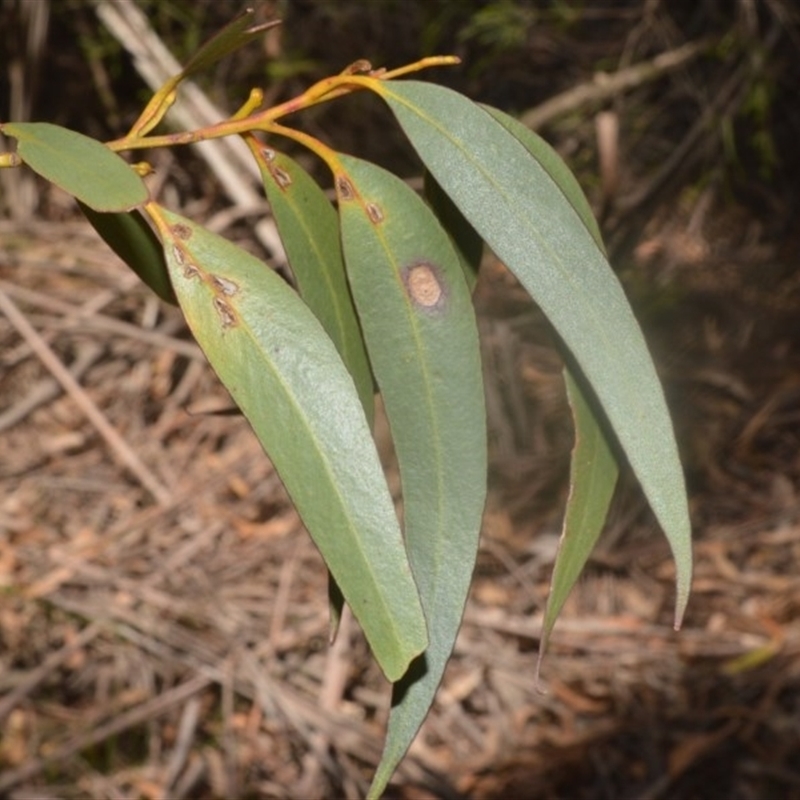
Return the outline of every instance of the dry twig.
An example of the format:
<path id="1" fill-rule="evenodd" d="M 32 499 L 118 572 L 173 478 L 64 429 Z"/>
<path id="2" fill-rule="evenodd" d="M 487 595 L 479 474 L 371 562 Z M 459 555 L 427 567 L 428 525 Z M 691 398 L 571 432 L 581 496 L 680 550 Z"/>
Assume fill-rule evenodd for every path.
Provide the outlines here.
<path id="1" fill-rule="evenodd" d="M 0 309 L 34 351 L 36 355 L 74 401 L 108 445 L 121 464 L 128 468 L 139 481 L 161 505 L 167 505 L 171 502 L 172 496 L 162 483 L 141 460 L 123 438 L 109 422 L 102 412 L 52 350 L 28 321 L 9 297 L 0 288 Z"/>

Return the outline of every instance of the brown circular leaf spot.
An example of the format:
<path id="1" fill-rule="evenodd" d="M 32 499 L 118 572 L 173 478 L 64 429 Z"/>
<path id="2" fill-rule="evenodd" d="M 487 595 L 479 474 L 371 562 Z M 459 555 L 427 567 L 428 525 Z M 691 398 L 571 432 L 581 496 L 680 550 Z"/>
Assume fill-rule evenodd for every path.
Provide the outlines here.
<path id="1" fill-rule="evenodd" d="M 190 239 L 192 235 L 192 231 L 190 227 L 181 223 L 173 225 L 171 229 L 175 237 L 183 241 L 186 241 Z"/>
<path id="2" fill-rule="evenodd" d="M 432 309 L 441 303 L 444 295 L 444 290 L 437 275 L 437 271 L 433 265 L 427 262 L 419 262 L 406 267 L 404 279 L 408 293 L 412 301 L 418 305 L 428 309 Z"/>

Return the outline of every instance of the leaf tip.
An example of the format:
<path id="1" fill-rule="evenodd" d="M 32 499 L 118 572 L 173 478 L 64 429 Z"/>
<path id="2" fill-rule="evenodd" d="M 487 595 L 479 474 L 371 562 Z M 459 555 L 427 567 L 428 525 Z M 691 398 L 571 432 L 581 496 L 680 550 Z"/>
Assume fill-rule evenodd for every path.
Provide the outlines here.
<path id="1" fill-rule="evenodd" d="M 686 534 L 677 545 L 675 540 L 670 540 L 676 567 L 676 593 L 674 627 L 676 631 L 681 628 L 691 592 L 693 565 L 690 528 L 688 522 L 685 526 Z"/>
<path id="2" fill-rule="evenodd" d="M 547 691 L 543 684 L 541 677 L 541 669 L 545 654 L 546 641 L 544 635 L 540 642 L 535 671 L 534 682 L 534 686 L 537 693 L 541 695 L 546 695 Z"/>
<path id="3" fill-rule="evenodd" d="M 687 583 L 686 588 L 679 590 L 677 599 L 673 626 L 675 631 L 679 631 L 682 626 L 689 597 L 689 588 Z"/>

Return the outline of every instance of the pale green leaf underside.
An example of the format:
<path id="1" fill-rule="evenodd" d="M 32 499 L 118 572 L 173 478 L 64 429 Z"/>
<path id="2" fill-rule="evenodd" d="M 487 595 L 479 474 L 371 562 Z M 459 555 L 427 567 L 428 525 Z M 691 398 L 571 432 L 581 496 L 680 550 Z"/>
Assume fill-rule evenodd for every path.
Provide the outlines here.
<path id="1" fill-rule="evenodd" d="M 401 179 L 367 162 L 342 155 L 343 175 L 337 175 L 343 244 L 346 266 L 369 354 L 390 424 L 402 480 L 405 540 L 428 623 L 430 646 L 395 689 L 385 749 L 369 796 L 379 796 L 417 732 L 432 703 L 459 628 L 475 562 L 486 490 L 486 423 L 477 328 L 468 287 L 457 256 L 447 236 L 426 204 Z M 342 192 L 342 179 L 350 183 Z"/>
<path id="2" fill-rule="evenodd" d="M 554 325 L 593 388 L 622 447 L 670 543 L 677 566 L 676 621 L 681 619 L 687 601 L 691 575 L 691 536 L 683 475 L 663 392 L 642 335 L 620 285 L 596 241 L 547 172 L 507 130 L 481 108 L 459 94 L 445 88 L 416 81 L 397 81 L 378 84 L 375 89 L 384 97 L 428 169 L 500 259 L 512 270 Z"/>
<path id="3" fill-rule="evenodd" d="M 18 153 L 26 164 L 37 173 L 96 211 L 127 211 L 148 201 L 148 191 L 143 181 L 122 158 L 100 142 L 74 131 L 48 123 L 5 123 L 0 128 L 6 134 L 18 140 Z"/>
<path id="4" fill-rule="evenodd" d="M 174 288 L 189 326 L 218 375 L 254 429 L 366 635 L 376 659 L 390 680 L 398 680 L 427 645 L 426 624 L 405 552 L 400 529 L 367 421 L 354 385 L 335 348 L 312 313 L 284 281 L 260 261 L 224 239 L 165 209 L 157 211 L 170 227 L 159 226 Z"/>

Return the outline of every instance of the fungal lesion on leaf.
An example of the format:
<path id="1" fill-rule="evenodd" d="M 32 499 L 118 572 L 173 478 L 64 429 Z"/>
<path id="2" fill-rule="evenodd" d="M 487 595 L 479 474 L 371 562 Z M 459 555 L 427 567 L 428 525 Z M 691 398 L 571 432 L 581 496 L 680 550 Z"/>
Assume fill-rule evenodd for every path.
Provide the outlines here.
<path id="1" fill-rule="evenodd" d="M 220 318 L 223 328 L 229 328 L 235 326 L 237 323 L 237 317 L 232 307 L 222 298 L 218 296 L 214 296 L 213 304 Z"/>
<path id="2" fill-rule="evenodd" d="M 175 261 L 180 267 L 185 267 L 186 263 L 186 260 L 183 249 L 176 243 L 172 246 L 172 254 Z"/>
<path id="3" fill-rule="evenodd" d="M 178 223 L 170 227 L 172 234 L 178 239 L 182 241 L 188 241 L 192 235 L 192 231 L 190 227 L 182 223 Z"/>
<path id="4" fill-rule="evenodd" d="M 446 298 L 445 288 L 441 280 L 439 269 L 433 264 L 427 261 L 417 261 L 409 265 L 402 270 L 402 275 L 406 290 L 412 302 L 416 305 L 427 310 L 435 310 L 441 308 Z"/>
<path id="5" fill-rule="evenodd" d="M 292 179 L 287 171 L 277 166 L 271 165 L 269 169 L 272 177 L 280 189 L 285 190 L 292 184 Z"/>
<path id="6" fill-rule="evenodd" d="M 188 279 L 191 279 L 199 276 L 200 272 L 199 268 L 189 261 L 186 252 L 177 242 L 173 244 L 172 253 L 174 259 L 178 266 L 182 268 L 183 276 Z"/>
<path id="7" fill-rule="evenodd" d="M 340 201 L 349 201 L 354 199 L 355 193 L 353 186 L 349 179 L 344 175 L 338 175 L 336 178 L 336 188 Z"/>
<path id="8" fill-rule="evenodd" d="M 187 279 L 192 279 L 201 275 L 200 271 L 198 267 L 191 263 L 187 262 L 184 266 L 183 271 L 183 276 Z"/>
<path id="9" fill-rule="evenodd" d="M 235 295 L 239 290 L 239 285 L 231 279 L 218 275 L 212 275 L 211 278 L 213 284 L 218 289 L 226 296 L 231 297 Z"/>
<path id="10" fill-rule="evenodd" d="M 384 219 L 384 215 L 382 209 L 376 204 L 372 202 L 367 202 L 365 208 L 367 215 L 374 224 L 380 224 Z"/>

